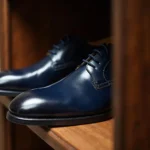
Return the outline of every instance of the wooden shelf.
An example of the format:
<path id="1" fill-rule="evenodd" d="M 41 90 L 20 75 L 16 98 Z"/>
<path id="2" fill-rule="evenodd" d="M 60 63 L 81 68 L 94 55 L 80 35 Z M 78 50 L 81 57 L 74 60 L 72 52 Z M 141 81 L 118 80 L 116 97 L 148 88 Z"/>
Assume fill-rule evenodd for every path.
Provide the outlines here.
<path id="1" fill-rule="evenodd" d="M 31 130 L 47 143 L 49 145 L 53 148 L 57 150 L 77 150 L 75 149 L 82 150 L 99 150 L 97 149 L 104 150 L 112 150 L 113 148 L 113 120 L 111 120 L 107 121 L 98 123 L 85 125 L 75 126 L 66 127 L 52 128 L 43 128 L 39 126 L 28 126 Z M 0 101 L 5 107 L 8 107 L 10 101 L 7 97 L 1 96 Z"/>

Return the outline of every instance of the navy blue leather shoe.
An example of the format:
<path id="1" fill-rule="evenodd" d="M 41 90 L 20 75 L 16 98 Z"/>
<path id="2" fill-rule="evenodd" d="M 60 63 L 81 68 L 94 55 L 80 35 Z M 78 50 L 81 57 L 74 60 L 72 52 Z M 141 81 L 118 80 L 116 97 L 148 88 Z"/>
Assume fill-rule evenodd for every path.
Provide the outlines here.
<path id="1" fill-rule="evenodd" d="M 24 91 L 35 88 L 42 87 L 49 85 L 63 78 L 74 70 L 82 61 L 82 59 L 87 57 L 88 55 L 92 50 L 91 46 L 88 45 L 88 43 L 74 36 L 65 36 L 58 44 L 53 46 L 53 49 L 49 51 L 47 56 L 42 60 L 36 64 L 26 68 L 18 70 L 7 71 L 3 72 L 0 73 L 0 95 L 13 96 L 15 96 Z"/>
<path id="2" fill-rule="evenodd" d="M 110 50 L 111 45 L 102 45 L 97 49 L 95 49 L 93 53 L 89 55 L 89 56 L 75 71 L 62 80 L 50 86 L 45 87 L 31 90 L 23 93 L 17 96 L 11 103 L 9 107 L 9 111 L 7 114 L 7 119 L 12 122 L 20 124 L 29 125 L 67 126 L 71 125 L 75 125 L 88 123 L 92 123 L 106 120 L 111 117 L 111 97 L 112 99 L 111 92 L 112 83 L 111 70 L 111 57 Z"/>

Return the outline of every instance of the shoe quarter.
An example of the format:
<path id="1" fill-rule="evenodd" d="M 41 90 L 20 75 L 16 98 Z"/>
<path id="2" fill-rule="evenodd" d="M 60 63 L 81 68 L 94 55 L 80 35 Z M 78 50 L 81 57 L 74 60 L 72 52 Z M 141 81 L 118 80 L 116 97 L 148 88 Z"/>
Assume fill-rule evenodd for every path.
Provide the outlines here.
<path id="1" fill-rule="evenodd" d="M 93 68 L 89 66 L 86 67 L 88 68 L 86 68 L 89 73 L 90 73 L 91 77 L 91 81 L 95 89 L 99 90 L 100 89 L 110 86 L 112 83 L 112 77 L 111 73 L 112 75 L 111 66 L 111 60 L 104 60 L 102 63 L 98 64 L 96 64 L 96 68 Z"/>

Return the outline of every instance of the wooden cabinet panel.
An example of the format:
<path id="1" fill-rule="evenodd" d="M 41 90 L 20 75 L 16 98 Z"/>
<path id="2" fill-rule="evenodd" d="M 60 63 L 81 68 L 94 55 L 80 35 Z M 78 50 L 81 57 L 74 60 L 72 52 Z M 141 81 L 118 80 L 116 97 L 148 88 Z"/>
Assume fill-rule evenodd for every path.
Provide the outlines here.
<path id="1" fill-rule="evenodd" d="M 115 126 L 116 139 L 115 144 L 116 145 L 115 150 L 150 150 L 150 96 L 149 92 L 150 74 L 149 67 L 150 69 L 150 57 L 149 53 L 150 47 L 149 41 L 150 43 L 150 0 L 115 0 L 115 6 L 114 10 L 115 14 L 114 22 L 115 34 L 115 59 L 114 67 L 115 71 L 114 75 L 116 79 L 115 85 L 114 102 L 116 119 Z"/>
<path id="2" fill-rule="evenodd" d="M 78 35 L 86 39 L 91 41 L 96 40 L 110 36 L 110 0 L 93 0 L 95 1 L 88 0 L 78 1 L 74 0 L 70 1 L 68 0 L 64 1 L 60 0 L 45 0 L 41 1 L 33 0 L 13 0 L 10 1 L 11 33 L 11 43 L 12 63 L 11 68 L 20 68 L 31 64 L 36 62 L 43 57 L 44 57 L 48 49 L 50 49 L 52 45 L 58 42 L 60 38 L 67 34 L 73 34 Z"/>

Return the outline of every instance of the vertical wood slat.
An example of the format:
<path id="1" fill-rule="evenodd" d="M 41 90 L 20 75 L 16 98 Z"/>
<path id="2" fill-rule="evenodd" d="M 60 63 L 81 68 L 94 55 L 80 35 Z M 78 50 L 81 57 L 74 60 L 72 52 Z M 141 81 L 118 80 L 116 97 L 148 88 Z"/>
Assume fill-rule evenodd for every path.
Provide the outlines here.
<path id="1" fill-rule="evenodd" d="M 0 69 L 8 69 L 10 65 L 9 56 L 10 52 L 8 51 L 10 50 L 9 47 L 9 10 L 8 1 L 6 0 L 0 0 Z M 11 141 L 10 137 L 11 131 L 11 127 L 10 123 L 6 122 L 5 116 L 5 112 L 4 108 L 1 103 L 0 106 L 0 150 L 11 150 L 12 146 L 11 145 Z"/>
<path id="2" fill-rule="evenodd" d="M 80 36 L 88 40 L 93 41 L 102 39 L 110 36 L 110 0 L 101 0 L 103 1 L 95 0 L 94 1 L 88 0 L 83 0 L 78 2 L 75 0 L 69 1 L 67 0 L 65 3 L 61 0 L 45 0 L 41 1 L 33 0 L 9 0 L 11 15 L 10 13 L 11 21 L 10 19 L 11 25 L 11 44 L 12 52 L 11 57 L 12 61 L 11 66 L 14 70 L 15 69 L 26 67 L 37 62 L 44 57 L 47 52 L 47 50 L 52 48 L 52 45 L 57 43 L 65 34 L 71 34 Z"/>
<path id="3" fill-rule="evenodd" d="M 0 53 L 0 69 L 9 69 L 10 65 L 10 48 L 9 33 L 9 4 L 7 0 L 0 0 L 0 50 L 1 48 Z"/>
<path id="4" fill-rule="evenodd" d="M 3 133 L 4 129 L 3 112 L 3 108 L 1 103 L 0 105 L 0 134 L 1 132 L 0 137 L 0 150 L 4 150 L 5 146 L 4 145 L 4 141 L 5 137 L 4 136 L 4 131 Z M 1 31 L 3 24 L 2 25 L 3 22 L 3 15 L 2 6 L 3 2 L 2 4 L 3 0 L 0 0 L 0 50 L 2 47 L 2 39 L 3 41 L 2 29 Z"/>
<path id="5" fill-rule="evenodd" d="M 114 76 L 116 80 L 114 88 L 114 96 L 115 118 L 115 150 L 150 150 L 150 96 L 149 92 L 150 74 L 149 67 L 150 69 L 150 57 L 149 53 L 150 47 L 149 43 L 150 41 L 150 0 L 114 0 L 114 4 L 113 8 L 114 14 L 114 32 L 115 36 L 114 40 L 115 44 L 114 61 Z"/>

